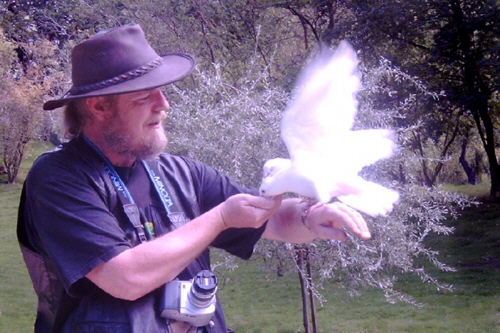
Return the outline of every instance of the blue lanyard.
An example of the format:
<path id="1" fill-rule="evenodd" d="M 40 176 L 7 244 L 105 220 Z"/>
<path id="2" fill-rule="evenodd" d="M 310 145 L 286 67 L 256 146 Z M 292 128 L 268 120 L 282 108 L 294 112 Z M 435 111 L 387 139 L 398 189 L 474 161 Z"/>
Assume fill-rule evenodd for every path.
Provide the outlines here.
<path id="1" fill-rule="evenodd" d="M 144 232 L 144 227 L 140 221 L 139 215 L 139 211 L 131 194 L 123 181 L 110 161 L 94 143 L 85 136 L 83 136 L 85 140 L 93 150 L 99 154 L 103 161 L 103 168 L 114 186 L 121 201 L 125 212 L 127 216 L 138 232 L 139 238 L 142 242 L 146 241 L 147 239 Z M 159 172 L 155 163 L 153 163 L 154 171 L 147 162 L 143 160 L 142 162 L 154 187 L 160 198 L 167 213 L 172 220 L 171 222 L 177 227 L 186 222 L 184 221 L 183 214 L 173 213 L 171 207 L 175 205 L 168 192 L 166 187 L 160 177 Z"/>
<path id="2" fill-rule="evenodd" d="M 145 168 L 148 173 L 151 180 L 163 204 L 164 208 L 168 215 L 168 217 L 174 228 L 178 228 L 187 223 L 187 219 L 185 215 L 179 210 L 175 203 L 171 198 L 165 185 L 160 175 L 161 175 L 158 165 L 157 161 L 150 161 L 150 162 L 143 160 L 142 162 Z"/>
<path id="3" fill-rule="evenodd" d="M 134 200 L 128 189 L 123 181 L 116 171 L 116 170 L 112 164 L 109 160 L 102 152 L 91 140 L 84 136 L 85 141 L 93 148 L 93 150 L 99 154 L 103 161 L 103 166 L 104 170 L 109 177 L 118 193 L 120 196 L 125 198 L 128 203 L 135 204 Z"/>
<path id="4" fill-rule="evenodd" d="M 142 162 L 145 168 L 148 172 L 148 174 L 161 200 L 165 209 L 168 214 L 171 214 L 171 210 L 170 207 L 174 204 L 168 192 L 166 187 L 160 177 L 150 166 L 147 162 L 143 160 Z"/>

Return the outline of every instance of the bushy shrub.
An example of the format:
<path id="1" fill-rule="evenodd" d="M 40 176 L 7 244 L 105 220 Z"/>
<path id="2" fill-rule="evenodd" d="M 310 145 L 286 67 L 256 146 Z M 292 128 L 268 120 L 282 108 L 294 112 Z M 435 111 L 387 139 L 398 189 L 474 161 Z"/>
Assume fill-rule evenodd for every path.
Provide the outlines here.
<path id="1" fill-rule="evenodd" d="M 425 239 L 430 233 L 449 234 L 453 231 L 445 225 L 444 221 L 457 215 L 461 209 L 472 204 L 470 199 L 462 195 L 445 191 L 438 187 L 424 187 L 419 180 L 419 159 L 406 144 L 406 138 L 422 124 L 405 121 L 403 126 L 397 127 L 398 120 L 410 109 L 421 106 L 420 100 L 427 97 L 436 98 L 435 94 L 428 92 L 420 82 L 383 62 L 380 67 L 365 72 L 365 88 L 360 97 L 361 102 L 356 128 L 392 127 L 397 133 L 400 147 L 393 158 L 379 162 L 363 170 L 362 175 L 368 179 L 398 190 L 401 197 L 392 213 L 385 217 L 367 218 L 373 236 L 371 240 L 361 241 L 354 237 L 343 243 L 331 241 L 317 241 L 307 247 L 314 255 L 313 263 L 317 282 L 338 281 L 350 287 L 354 293 L 358 287 L 367 286 L 379 288 L 384 291 L 389 301 L 400 299 L 417 304 L 411 297 L 395 289 L 398 273 L 413 274 L 441 289 L 450 290 L 451 286 L 442 284 L 430 275 L 425 267 L 429 264 L 446 271 L 454 269 L 440 262 L 437 251 L 426 247 Z M 262 166 L 267 159 L 280 156 L 288 157 L 279 135 L 279 126 L 282 113 L 290 98 L 289 94 L 271 83 L 265 71 L 255 73 L 250 71 L 247 77 L 236 80 L 239 84 L 229 83 L 224 79 L 218 66 L 209 72 L 196 72 L 194 78 L 199 88 L 186 90 L 173 85 L 170 97 L 174 101 L 168 128 L 171 134 L 170 151 L 200 160 L 228 174 L 245 185 L 259 186 Z M 266 270 L 281 273 L 288 269 L 295 269 L 295 246 L 262 240 L 257 249 L 264 260 Z M 414 88 L 395 93 L 392 88 L 383 87 L 381 81 L 388 78 Z M 320 297 L 319 289 L 314 288 L 314 292 Z M 371 102 L 378 98 L 378 103 Z"/>
<path id="2" fill-rule="evenodd" d="M 195 72 L 194 77 L 198 84 L 197 89 L 183 90 L 173 85 L 169 94 L 173 100 L 166 131 L 170 132 L 169 151 L 197 159 L 227 174 L 242 184 L 255 187 L 259 185 L 262 174 L 262 166 L 267 159 L 277 157 L 276 153 L 286 158 L 286 150 L 279 136 L 279 125 L 281 116 L 289 97 L 285 91 L 271 84 L 267 75 L 263 72 L 256 76 L 250 73 L 248 77 L 240 80 L 241 84 L 235 85 L 224 80 L 219 67 L 215 64 L 211 72 Z"/>

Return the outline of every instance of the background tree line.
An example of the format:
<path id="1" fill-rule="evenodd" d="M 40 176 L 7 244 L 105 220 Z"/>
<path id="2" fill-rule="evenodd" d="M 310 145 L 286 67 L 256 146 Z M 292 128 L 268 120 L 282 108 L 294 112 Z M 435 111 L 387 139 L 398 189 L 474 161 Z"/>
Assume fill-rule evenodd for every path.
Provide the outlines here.
<path id="1" fill-rule="evenodd" d="M 25 90 L 33 110 L 39 108 L 40 100 L 35 104 L 35 98 L 45 99 L 63 94 L 70 85 L 68 56 L 72 46 L 101 29 L 130 22 L 140 23 L 154 46 L 161 52 L 181 51 L 195 55 L 199 72 L 212 71 L 216 63 L 220 75 L 227 84 L 239 87 L 248 82 L 248 73 L 266 72 L 268 83 L 289 92 L 297 72 L 317 47 L 334 47 L 343 39 L 349 40 L 359 52 L 362 63 L 367 69 L 377 66 L 382 57 L 401 70 L 419 80 L 426 89 L 440 97 L 428 95 L 419 97 L 414 108 L 406 111 L 405 118 L 393 122 L 394 128 L 417 126 L 407 144 L 420 158 L 419 172 L 419 181 L 429 187 L 443 181 L 460 181 L 477 182 L 484 166 L 491 181 L 491 196 L 499 192 L 500 172 L 496 148 L 498 114 L 499 8 L 496 1 L 429 0 L 417 2 L 395 0 L 345 1 L 324 0 L 306 1 L 275 1 L 269 0 L 247 1 L 209 1 L 205 0 L 175 1 L 34 0 L 2 0 L 2 44 L 3 82 L 16 85 L 19 89 L 1 89 L 5 92 Z M 378 107 L 388 109 L 393 104 L 403 101 L 416 87 L 410 88 L 388 79 L 385 83 L 398 95 L 390 101 L 379 95 L 374 102 Z M 19 113 L 4 104 L 2 118 Z M 32 137 L 49 128 L 51 121 L 44 121 Z M 182 83 L 185 88 L 199 87 L 194 78 Z M 8 93 L 3 100 L 16 100 L 13 94 Z M 5 168 L 13 169 L 7 161 Z"/>
<path id="2" fill-rule="evenodd" d="M 41 101 L 62 95 L 70 87 L 69 52 L 74 45 L 101 29 L 132 22 L 140 23 L 158 53 L 181 52 L 192 54 L 198 61 L 197 71 L 187 79 L 167 88 L 172 107 L 167 127 L 171 135 L 169 150 L 202 160 L 250 186 L 259 185 L 264 160 L 287 155 L 279 137 L 280 116 L 291 97 L 290 92 L 300 68 L 321 48 L 334 48 L 345 38 L 359 51 L 364 88 L 360 95 L 360 108 L 356 128 L 391 127 L 397 131 L 399 150 L 395 157 L 364 170 L 365 177 L 397 189 L 401 194 L 401 201 L 389 218 L 369 219 L 374 240 L 367 242 L 350 241 L 345 243 L 319 242 L 303 250 L 284 245 L 263 243 L 259 249 L 267 268 L 279 272 L 298 267 L 307 292 L 320 296 L 313 284 L 336 280 L 353 287 L 370 285 L 382 289 L 389 300 L 414 300 L 394 289 L 395 271 L 414 274 L 440 288 L 448 289 L 430 276 L 421 264 L 422 259 L 444 270 L 452 269 L 439 261 L 435 252 L 423 243 L 428 233 L 451 233 L 442 222 L 472 201 L 464 197 L 441 190 L 439 184 L 490 181 L 490 196 L 495 197 L 500 190 L 500 168 L 497 155 L 499 110 L 499 5 L 494 0 L 289 0 L 234 0 L 230 1 L 188 0 L 42 0 L 24 1 L 2 0 L 0 42 L 2 103 L 0 118 L 1 143 L 5 170 L 13 182 L 28 142 L 56 133 L 63 138 L 56 124 L 61 112 L 41 112 Z M 303 252 L 314 254 L 314 269 L 299 266 Z"/>

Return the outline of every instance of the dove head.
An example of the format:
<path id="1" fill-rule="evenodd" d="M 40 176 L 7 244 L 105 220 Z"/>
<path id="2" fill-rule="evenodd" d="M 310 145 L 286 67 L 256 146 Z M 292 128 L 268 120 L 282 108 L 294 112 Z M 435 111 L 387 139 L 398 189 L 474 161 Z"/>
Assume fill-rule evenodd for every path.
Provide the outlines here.
<path id="1" fill-rule="evenodd" d="M 263 177 L 262 182 L 260 188 L 260 194 L 263 196 L 273 196 L 281 194 L 286 192 L 284 184 L 279 180 L 283 179 L 279 176 L 287 170 L 290 169 L 291 163 L 290 159 L 276 158 L 267 161 L 263 167 Z"/>

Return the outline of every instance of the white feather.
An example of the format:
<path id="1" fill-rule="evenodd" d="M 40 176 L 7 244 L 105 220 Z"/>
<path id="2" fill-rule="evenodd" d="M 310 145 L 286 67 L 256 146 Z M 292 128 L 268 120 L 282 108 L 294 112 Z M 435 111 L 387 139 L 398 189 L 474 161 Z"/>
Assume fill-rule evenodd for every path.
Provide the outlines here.
<path id="1" fill-rule="evenodd" d="M 264 164 L 264 175 L 260 190 L 262 195 L 272 196 L 287 192 L 291 192 L 316 199 L 321 202 L 327 202 L 335 197 L 352 207 L 373 216 L 386 214 L 391 211 L 394 204 L 398 199 L 398 193 L 382 186 L 365 180 L 358 175 L 362 168 L 384 158 L 391 156 L 394 146 L 391 131 L 386 129 L 352 130 L 357 108 L 356 94 L 361 87 L 357 55 L 349 44 L 343 41 L 333 55 L 324 54 L 316 61 L 306 68 L 298 82 L 297 91 L 293 100 L 284 113 L 281 126 L 281 135 L 290 155 L 290 159 L 271 159 Z"/>

